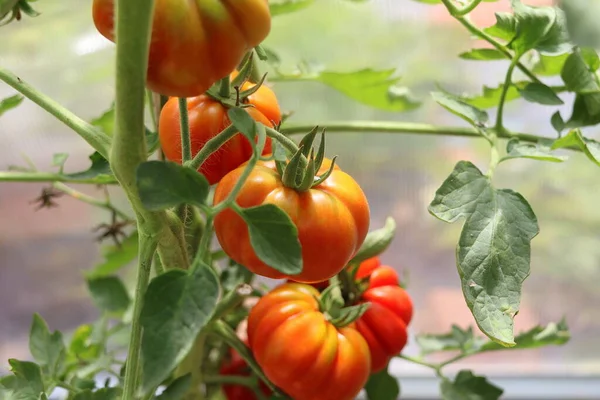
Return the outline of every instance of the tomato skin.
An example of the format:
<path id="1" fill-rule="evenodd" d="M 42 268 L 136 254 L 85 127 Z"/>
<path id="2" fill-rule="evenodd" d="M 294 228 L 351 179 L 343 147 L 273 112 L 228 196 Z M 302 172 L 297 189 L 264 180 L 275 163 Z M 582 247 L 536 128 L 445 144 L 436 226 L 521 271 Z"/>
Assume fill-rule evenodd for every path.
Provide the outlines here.
<path id="1" fill-rule="evenodd" d="M 407 327 L 413 317 L 413 306 L 411 298 L 405 290 L 399 286 L 399 280 L 396 271 L 391 267 L 380 264 L 379 260 L 370 259 L 364 261 L 359 267 L 356 274 L 356 279 L 369 278 L 369 285 L 367 289 L 362 295 L 360 301 L 372 303 L 369 308 L 356 323 L 357 330 L 361 333 L 367 342 L 371 353 L 372 371 L 377 372 L 385 368 L 392 357 L 400 353 L 408 341 Z"/>
<path id="2" fill-rule="evenodd" d="M 250 376 L 250 370 L 244 359 L 234 349 L 230 349 L 230 359 L 222 365 L 219 372 L 221 375 Z M 225 384 L 221 387 L 227 399 L 228 400 L 257 400 L 255 393 L 249 388 L 241 385 Z M 272 393 L 263 381 L 259 381 L 259 387 L 261 392 L 268 398 Z"/>
<path id="3" fill-rule="evenodd" d="M 229 257 L 256 274 L 275 279 L 290 278 L 297 282 L 308 283 L 320 282 L 330 278 L 342 270 L 362 244 L 367 234 L 370 221 L 370 212 L 367 200 L 362 190 L 354 179 L 336 167 L 329 177 L 321 184 L 305 192 L 299 192 L 284 186 L 276 170 L 274 162 L 259 162 L 253 170 L 240 191 L 236 202 L 244 208 L 268 204 L 275 204 L 288 214 L 298 229 L 299 240 L 302 247 L 303 270 L 299 275 L 288 276 L 268 266 L 258 258 L 251 246 L 246 224 L 233 210 L 227 209 L 218 214 L 214 221 L 216 235 L 222 248 Z M 243 165 L 224 176 L 217 186 L 214 195 L 214 204 L 222 202 L 229 194 L 242 174 L 245 166 Z M 326 168 L 332 162 L 328 159 L 324 161 L 322 169 Z"/>
<path id="4" fill-rule="evenodd" d="M 227 114 L 227 108 L 219 102 L 205 94 L 187 99 L 192 157 L 196 155 L 204 146 L 206 142 L 231 124 Z M 252 146 L 248 139 L 242 134 L 238 133 L 215 152 L 201 165 L 198 171 L 205 175 L 211 185 L 217 183 L 228 173 L 248 160 L 252 154 Z M 159 120 L 159 138 L 165 157 L 169 160 L 181 164 L 181 140 L 180 117 L 178 98 L 174 97 L 167 101 L 161 112 Z M 252 118 L 266 126 L 273 127 L 281 121 L 281 112 L 274 93 L 271 89 L 263 85 L 255 93 L 248 97 L 247 102 L 255 107 L 245 108 Z M 267 154 L 271 152 L 272 140 L 268 137 L 262 154 Z M 242 86 L 243 90 L 253 87 L 254 84 L 247 83 Z"/>
<path id="5" fill-rule="evenodd" d="M 271 17 L 267 0 L 196 0 L 192 1 L 176 0 L 156 0 L 154 12 L 147 75 L 147 86 L 152 90 L 167 96 L 188 97 L 197 96 L 203 93 L 215 82 L 227 76 L 239 64 L 246 52 L 262 42 L 271 30 Z M 103 36 L 114 42 L 114 0 L 93 0 L 92 16 L 95 26 Z"/>
<path id="6" fill-rule="evenodd" d="M 279 387 L 295 400 L 353 400 L 367 382 L 370 372 L 370 356 L 367 344 L 352 324 L 342 328 L 337 328 L 325 319 L 325 315 L 320 312 L 317 299 L 320 295 L 316 289 L 309 285 L 294 283 L 286 283 L 263 296 L 251 311 L 248 320 L 248 332 L 249 344 L 256 360 L 269 380 Z"/>

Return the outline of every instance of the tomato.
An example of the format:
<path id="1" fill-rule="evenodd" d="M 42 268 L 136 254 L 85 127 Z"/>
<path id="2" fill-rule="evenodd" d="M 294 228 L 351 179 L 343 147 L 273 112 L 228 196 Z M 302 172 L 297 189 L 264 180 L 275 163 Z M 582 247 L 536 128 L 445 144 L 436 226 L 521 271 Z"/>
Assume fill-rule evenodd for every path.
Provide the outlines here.
<path id="1" fill-rule="evenodd" d="M 187 99 L 192 157 L 196 155 L 204 146 L 207 141 L 215 136 L 230 124 L 225 105 L 204 94 L 199 96 Z M 205 175 L 211 185 L 217 183 L 226 174 L 239 166 L 250 158 L 252 154 L 252 146 L 248 139 L 239 132 L 215 152 L 201 165 L 198 171 Z M 178 99 L 174 97 L 167 101 L 161 112 L 159 120 L 159 139 L 166 158 L 177 163 L 181 163 L 181 141 L 180 118 Z M 248 98 L 247 102 L 255 107 L 245 108 L 251 117 L 266 126 L 273 127 L 281 122 L 281 112 L 275 95 L 271 89 L 263 85 Z M 271 139 L 267 138 L 263 154 L 271 153 Z M 246 82 L 242 87 L 243 91 L 256 85 Z"/>
<path id="2" fill-rule="evenodd" d="M 262 42 L 271 30 L 271 17 L 267 0 L 197 0 L 193 1 L 175 0 L 156 0 L 153 21 L 147 75 L 147 85 L 151 90 L 168 96 L 187 97 L 197 96 L 205 92 L 213 83 L 225 77 L 234 70 L 247 52 Z M 95 26 L 103 36 L 114 42 L 114 0 L 94 0 L 92 13 Z"/>
<path id="3" fill-rule="evenodd" d="M 244 359 L 234 349 L 230 349 L 230 359 L 221 367 L 219 371 L 221 375 L 250 376 L 250 370 Z M 255 393 L 248 387 L 240 385 L 228 384 L 224 384 L 222 387 L 223 391 L 226 396 L 227 400 L 257 400 Z M 259 381 L 259 390 L 268 398 L 272 393 L 263 381 Z"/>
<path id="4" fill-rule="evenodd" d="M 259 162 L 250 174 L 239 193 L 237 203 L 244 208 L 268 204 L 275 204 L 288 214 L 298 230 L 298 235 L 302 248 L 303 270 L 299 275 L 288 276 L 263 263 L 256 255 L 250 243 L 247 226 L 240 216 L 230 209 L 226 209 L 217 215 L 214 221 L 216 235 L 222 248 L 229 257 L 256 274 L 275 279 L 288 278 L 304 283 L 320 282 L 330 278 L 342 270 L 362 244 L 367 234 L 370 222 L 370 212 L 367 200 L 361 188 L 353 178 L 337 167 L 324 182 L 304 192 L 300 192 L 284 186 L 273 162 Z M 245 166 L 241 166 L 225 176 L 217 185 L 214 196 L 214 203 L 218 204 L 227 197 L 243 173 Z M 321 168 L 322 173 L 331 165 L 331 160 L 325 159 Z"/>
<path id="5" fill-rule="evenodd" d="M 411 321 L 413 313 L 413 306 L 412 301 L 407 292 L 399 286 L 399 280 L 396 271 L 389 266 L 381 265 L 378 258 L 372 258 L 361 263 L 356 275 L 356 279 L 369 278 L 368 287 L 361 296 L 360 302 L 371 302 L 370 308 L 356 322 L 357 329 L 368 343 L 372 362 L 372 371 L 377 372 L 386 367 L 391 357 L 400 353 L 407 343 L 407 326 Z"/>
<path id="6" fill-rule="evenodd" d="M 353 326 L 338 328 L 329 322 L 319 308 L 319 292 L 311 286 L 297 283 L 287 283 L 264 295 L 250 312 L 248 320 L 248 335 L 250 348 L 256 360 L 269 380 L 296 400 L 353 400 L 367 382 L 370 371 L 370 358 L 367 343 Z"/>

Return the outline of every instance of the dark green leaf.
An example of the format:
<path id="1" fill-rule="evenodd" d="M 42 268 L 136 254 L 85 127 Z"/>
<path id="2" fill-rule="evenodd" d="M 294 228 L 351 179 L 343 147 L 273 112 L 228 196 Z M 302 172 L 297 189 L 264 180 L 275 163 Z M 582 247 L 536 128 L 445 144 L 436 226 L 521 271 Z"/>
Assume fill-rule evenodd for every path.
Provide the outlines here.
<path id="1" fill-rule="evenodd" d="M 180 377 L 171 382 L 167 388 L 155 399 L 157 400 L 181 400 L 187 391 L 191 384 L 191 377 L 190 373 Z"/>
<path id="2" fill-rule="evenodd" d="M 597 68 L 597 59 L 588 56 L 587 61 L 583 54 L 581 51 L 576 51 L 568 57 L 563 66 L 561 76 L 567 87 L 571 91 L 582 94 L 591 93 L 595 93 L 600 94 L 600 86 L 595 75 L 595 71 Z M 598 112 L 598 110 L 589 110 L 594 111 Z"/>
<path id="3" fill-rule="evenodd" d="M 442 380 L 440 388 L 443 400 L 498 400 L 503 393 L 503 390 L 492 384 L 484 377 L 474 375 L 470 370 L 461 370 L 457 375 L 454 381 L 451 381 L 446 378 Z"/>
<path id="4" fill-rule="evenodd" d="M 591 126 L 600 124 L 600 112 L 595 111 L 600 107 L 600 94 L 577 94 L 574 102 L 570 119 L 565 124 L 565 128 L 578 128 L 586 126 Z"/>
<path id="5" fill-rule="evenodd" d="M 220 291 L 218 279 L 213 270 L 208 266 L 201 264 L 195 266 L 189 271 L 174 269 L 156 277 L 151 282 L 144 297 L 144 303 L 140 318 L 143 329 L 142 344 L 142 368 L 143 374 L 142 389 L 145 394 L 161 383 L 184 358 L 192 347 L 199 332 L 209 320 L 213 313 L 220 295 Z"/>
<path id="6" fill-rule="evenodd" d="M 473 333 L 473 328 L 471 327 L 465 330 L 453 324 L 451 332 L 444 334 L 425 334 L 417 335 L 416 340 L 421 350 L 421 354 L 424 355 L 442 351 L 458 351 L 467 352 L 479 349 L 484 340 L 484 339 L 475 337 Z"/>
<path id="7" fill-rule="evenodd" d="M 117 387 L 111 388 L 103 388 L 99 389 L 94 392 L 88 389 L 78 393 L 74 396 L 73 400 L 118 400 L 121 395 L 121 389 Z"/>
<path id="8" fill-rule="evenodd" d="M 435 101 L 441 105 L 449 111 L 462 118 L 473 125 L 479 126 L 484 125 L 488 122 L 489 118 L 486 112 L 476 107 L 465 102 L 459 98 L 443 92 L 433 92 L 432 95 Z"/>
<path id="9" fill-rule="evenodd" d="M 542 161 L 561 162 L 567 160 L 567 156 L 561 156 L 553 154 L 550 147 L 540 143 L 536 144 L 521 142 L 518 139 L 514 138 L 507 143 L 507 155 L 500 160 L 501 162 L 512 159 L 521 158 L 528 158 Z"/>
<path id="10" fill-rule="evenodd" d="M 247 137 L 252 140 L 256 137 L 256 123 L 248 113 L 248 112 L 241 108 L 235 107 L 231 107 L 227 113 L 229 118 L 233 125 L 243 134 Z"/>
<path id="11" fill-rule="evenodd" d="M 138 250 L 138 238 L 137 231 L 135 231 L 122 242 L 120 246 L 114 245 L 104 247 L 102 250 L 104 258 L 104 262 L 96 266 L 92 270 L 84 272 L 88 279 L 92 279 L 111 275 L 137 258 Z"/>
<path id="12" fill-rule="evenodd" d="M 87 170 L 75 173 L 65 174 L 67 177 L 77 179 L 97 179 L 99 184 L 104 183 L 111 183 L 115 182 L 115 179 L 110 168 L 108 161 L 101 155 L 97 152 L 95 152 L 89 157 L 92 163 L 92 165 Z"/>
<path id="13" fill-rule="evenodd" d="M 528 101 L 545 105 L 560 105 L 564 103 L 556 94 L 551 88 L 541 83 L 533 82 L 527 84 L 523 89 L 519 89 L 521 96 Z"/>
<path id="14" fill-rule="evenodd" d="M 270 12 L 273 17 L 278 15 L 290 13 L 298 11 L 307 7 L 313 4 L 314 0 L 270 0 L 269 3 Z"/>
<path id="15" fill-rule="evenodd" d="M 493 340 L 507 346 L 514 346 L 513 319 L 519 309 L 522 284 L 529 274 L 530 266 L 530 242 L 539 232 L 536 216 L 526 200 L 519 194 L 507 189 L 494 189 L 489 180 L 470 162 L 461 161 L 438 190 L 429 208 L 430 213 L 445 222 L 453 222 L 462 217 L 466 219 L 460 238 L 457 250 L 457 263 L 463 291 L 467 304 L 471 310 L 480 329 Z"/>
<path id="16" fill-rule="evenodd" d="M 495 13 L 496 19 L 496 24 L 483 30 L 490 35 L 504 40 L 510 42 L 515 36 L 517 31 L 516 30 L 517 22 L 513 14 L 505 12 L 499 12 Z"/>
<path id="17" fill-rule="evenodd" d="M 460 58 L 470 60 L 480 60 L 484 61 L 493 60 L 506 60 L 507 58 L 502 52 L 496 49 L 486 48 L 482 48 L 480 49 L 473 49 L 467 52 L 461 53 L 459 56 Z"/>
<path id="18" fill-rule="evenodd" d="M 511 47 L 520 55 L 532 49 L 536 49 L 547 52 L 558 53 L 564 52 L 570 48 L 564 15 L 560 9 L 553 7 L 532 7 L 525 5 L 519 0 L 511 0 L 511 4 L 513 9 L 516 22 L 516 29 L 517 35 L 511 43 Z"/>
<path id="19" fill-rule="evenodd" d="M 565 128 L 565 123 L 559 111 L 557 111 L 552 115 L 551 120 L 551 124 L 556 131 L 560 134 Z"/>
<path id="20" fill-rule="evenodd" d="M 87 280 L 88 289 L 95 304 L 101 311 L 112 313 L 124 313 L 128 308 L 130 301 L 129 295 L 122 281 L 117 276 L 108 276 L 106 277 L 100 277 Z"/>
<path id="21" fill-rule="evenodd" d="M 596 0 L 561 0 L 559 4 L 566 16 L 568 30 L 573 42 L 580 46 L 587 46 L 596 48 L 600 47 L 600 26 L 598 22 L 600 18 L 600 3 Z"/>
<path id="22" fill-rule="evenodd" d="M 400 387 L 397 379 L 391 376 L 387 370 L 383 370 L 370 376 L 365 388 L 368 400 L 395 400 L 400 398 Z"/>
<path id="23" fill-rule="evenodd" d="M 539 59 L 532 70 L 536 75 L 547 76 L 551 76 L 560 75 L 562 69 L 565 62 L 569 56 L 569 53 L 563 53 L 565 54 L 555 55 L 540 54 Z"/>
<path id="24" fill-rule="evenodd" d="M 25 97 L 19 94 L 17 94 L 1 100 L 0 101 L 0 116 L 4 115 L 3 114 L 11 109 L 16 108 L 17 106 L 21 104 Z"/>
<path id="25" fill-rule="evenodd" d="M 574 129 L 565 136 L 556 140 L 552 146 L 552 149 L 565 148 L 571 147 L 578 148 L 585 153 L 587 157 L 597 165 L 600 166 L 600 143 L 598 142 L 584 137 L 579 129 Z"/>
<path id="26" fill-rule="evenodd" d="M 287 275 L 295 275 L 301 273 L 303 266 L 302 261 L 301 246 L 298 237 L 298 230 L 288 215 L 281 209 L 275 205 L 271 204 L 265 204 L 260 206 L 243 209 L 241 215 L 247 225 L 251 244 L 255 252 L 259 259 L 269 266 Z"/>
<path id="27" fill-rule="evenodd" d="M 141 201 L 144 207 L 148 210 L 153 211 L 162 210 L 184 204 L 189 204 L 199 206 L 203 206 L 206 201 L 209 191 L 209 184 L 205 177 L 193 169 L 182 166 L 173 162 L 165 161 L 148 161 L 139 165 L 137 172 L 137 185 Z"/>
<path id="28" fill-rule="evenodd" d="M 528 331 L 519 335 L 515 338 L 516 346 L 512 349 L 529 349 L 552 345 L 562 345 L 566 343 L 570 340 L 570 333 L 564 320 L 557 323 L 551 323 L 544 327 L 542 326 L 537 326 Z M 480 351 L 484 351 L 505 350 L 505 348 L 494 342 L 488 342 L 481 347 Z"/>
<path id="29" fill-rule="evenodd" d="M 66 351 L 61 332 L 57 331 L 51 333 L 45 321 L 37 312 L 33 317 L 32 323 L 30 328 L 29 343 L 30 352 L 36 362 L 42 366 L 45 374 L 51 377 L 57 377 L 62 371 L 66 355 Z"/>
<path id="30" fill-rule="evenodd" d="M 396 230 L 396 225 L 395 221 L 392 217 L 388 217 L 383 227 L 375 231 L 369 232 L 362 245 L 351 261 L 353 263 L 359 263 L 367 259 L 378 255 L 384 252 L 389 246 L 394 238 Z"/>
<path id="31" fill-rule="evenodd" d="M 76 377 L 74 377 L 71 381 L 70 383 L 73 387 L 81 390 L 85 390 L 87 389 L 92 390 L 96 387 L 96 383 L 94 379 L 84 379 Z"/>

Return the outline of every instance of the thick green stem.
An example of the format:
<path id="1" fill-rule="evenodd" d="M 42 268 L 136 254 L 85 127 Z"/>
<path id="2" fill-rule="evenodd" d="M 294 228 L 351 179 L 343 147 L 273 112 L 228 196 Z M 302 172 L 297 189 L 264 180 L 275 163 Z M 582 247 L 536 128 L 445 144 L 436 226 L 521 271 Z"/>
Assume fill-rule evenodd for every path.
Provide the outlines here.
<path id="1" fill-rule="evenodd" d="M 64 175 L 52 173 L 38 172 L 5 171 L 0 171 L 0 182 L 59 182 L 79 184 L 92 184 L 96 185 L 101 184 L 114 184 L 118 182 L 115 180 L 106 181 L 103 177 L 102 180 L 95 178 L 88 178 L 84 179 L 71 177 Z"/>
<path id="2" fill-rule="evenodd" d="M 187 105 L 187 98 L 178 98 L 179 105 L 180 119 L 181 144 L 182 150 L 182 162 L 186 162 L 191 160 L 192 156 L 191 152 L 190 131 L 189 119 Z"/>
<path id="3" fill-rule="evenodd" d="M 0 79 L 32 101 L 55 117 L 77 133 L 89 144 L 104 157 L 109 158 L 110 138 L 104 133 L 85 121 L 75 115 L 70 111 L 46 95 L 40 92 L 22 80 L 17 76 L 4 68 L 0 68 Z"/>
<path id="4" fill-rule="evenodd" d="M 139 261 L 133 311 L 132 323 L 125 374 L 123 396 L 123 400 L 129 400 L 134 399 L 134 395 L 136 390 L 140 356 L 142 329 L 140 322 L 140 316 L 143 304 L 143 300 L 149 280 L 152 263 L 156 248 L 157 243 L 154 237 L 145 233 L 142 226 L 138 226 L 139 234 Z"/>
<path id="5" fill-rule="evenodd" d="M 198 169 L 206 160 L 211 154 L 217 150 L 229 140 L 233 137 L 238 133 L 237 129 L 232 125 L 230 125 L 218 134 L 211 139 L 206 142 L 200 151 L 196 154 L 192 160 L 187 162 L 185 165 L 193 169 Z"/>

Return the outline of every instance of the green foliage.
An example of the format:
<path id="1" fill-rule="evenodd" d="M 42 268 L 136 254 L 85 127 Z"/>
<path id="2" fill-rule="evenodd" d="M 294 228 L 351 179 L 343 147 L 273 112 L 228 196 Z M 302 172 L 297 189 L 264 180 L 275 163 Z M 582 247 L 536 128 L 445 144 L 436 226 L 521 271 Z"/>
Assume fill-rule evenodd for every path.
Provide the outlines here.
<path id="1" fill-rule="evenodd" d="M 36 362 L 42 367 L 44 374 L 52 378 L 59 376 L 64 371 L 64 363 L 66 355 L 66 351 L 61 332 L 56 331 L 51 333 L 44 319 L 38 314 L 34 314 L 30 330 L 29 341 L 29 347 L 31 354 Z"/>
<path id="2" fill-rule="evenodd" d="M 96 305 L 101 311 L 109 313 L 123 313 L 128 309 L 130 302 L 130 298 L 122 281 L 117 276 L 108 276 L 106 277 L 100 277 L 87 280 L 88 288 L 91 294 L 93 300 Z"/>
<path id="3" fill-rule="evenodd" d="M 506 160 L 520 158 L 528 158 L 542 161 L 559 162 L 567 160 L 567 156 L 561 156 L 553 154 L 550 146 L 538 143 L 539 144 L 524 143 L 515 138 L 508 141 L 506 151 L 507 155 L 500 160 L 501 162 Z"/>
<path id="4" fill-rule="evenodd" d="M 78 393 L 74 396 L 73 400 L 117 400 L 120 398 L 122 390 L 119 388 L 102 388 L 95 391 L 88 389 L 82 391 Z"/>
<path id="5" fill-rule="evenodd" d="M 20 95 L 21 94 L 17 94 L 0 100 L 0 117 L 6 112 L 20 105 L 24 99 L 24 96 Z"/>
<path id="6" fill-rule="evenodd" d="M 478 49 L 473 49 L 467 52 L 459 54 L 459 57 L 463 59 L 470 60 L 490 61 L 491 60 L 505 60 L 506 56 L 500 51 L 496 49 L 484 48 Z"/>
<path id="7" fill-rule="evenodd" d="M 440 389 L 443 400 L 498 400 L 503 393 L 503 390 L 492 384 L 484 377 L 474 375 L 471 370 L 461 370 L 456 376 L 454 381 L 444 378 L 441 383 Z"/>
<path id="8" fill-rule="evenodd" d="M 489 118 L 488 114 L 484 111 L 472 105 L 465 102 L 459 98 L 443 92 L 433 92 L 432 95 L 433 99 L 444 108 L 475 126 L 483 126 L 488 122 Z"/>
<path id="9" fill-rule="evenodd" d="M 566 148 L 571 147 L 578 148 L 594 163 L 600 167 L 600 143 L 596 141 L 584 137 L 579 129 L 574 129 L 565 136 L 555 141 L 552 146 L 552 149 Z"/>
<path id="10" fill-rule="evenodd" d="M 530 242 L 539 232 L 536 216 L 527 202 L 521 195 L 510 190 L 493 188 L 489 179 L 480 172 L 472 163 L 463 161 L 457 164 L 454 170 L 438 190 L 428 209 L 431 214 L 446 222 L 453 222 L 462 217 L 465 221 L 457 249 L 457 263 L 463 291 L 467 304 L 471 310 L 480 329 L 493 340 L 507 346 L 514 346 L 513 319 L 519 309 L 522 283 L 529 274 L 530 250 Z"/>
<path id="11" fill-rule="evenodd" d="M 541 83 L 533 82 L 525 85 L 522 89 L 518 89 L 521 96 L 526 100 L 531 102 L 540 104 L 545 105 L 561 105 L 565 103 L 556 95 L 553 89 Z"/>
<path id="12" fill-rule="evenodd" d="M 288 215 L 280 208 L 272 204 L 265 204 L 258 206 L 249 208 L 241 209 L 239 213 L 246 223 L 248 227 L 250 242 L 258 258 L 266 264 L 275 269 L 281 272 L 290 275 L 301 274 L 303 266 L 301 248 L 298 238 L 298 230 Z"/>
<path id="13" fill-rule="evenodd" d="M 130 235 L 119 245 L 106 246 L 102 249 L 104 261 L 96 266 L 91 270 L 85 272 L 86 278 L 91 279 L 109 276 L 111 275 L 132 262 L 137 258 L 138 250 L 138 236 L 137 231 L 135 231 Z"/>
<path id="14" fill-rule="evenodd" d="M 399 398 L 400 394 L 400 387 L 397 379 L 391 376 L 387 370 L 387 369 L 371 375 L 365 387 L 368 400 L 395 400 Z"/>
<path id="15" fill-rule="evenodd" d="M 396 232 L 396 222 L 392 217 L 388 217 L 383 227 L 379 229 L 369 232 L 362 245 L 350 262 L 351 263 L 359 263 L 365 260 L 383 253 L 389 246 L 393 240 Z"/>
<path id="16" fill-rule="evenodd" d="M 104 157 L 97 152 L 95 152 L 89 157 L 92 164 L 88 169 L 80 172 L 65 174 L 66 177 L 73 179 L 93 179 L 99 184 L 103 184 L 114 183 L 115 181 L 114 175 L 113 175 L 108 162 Z"/>

